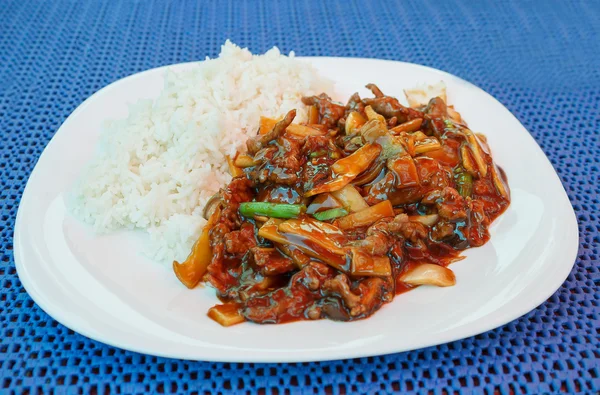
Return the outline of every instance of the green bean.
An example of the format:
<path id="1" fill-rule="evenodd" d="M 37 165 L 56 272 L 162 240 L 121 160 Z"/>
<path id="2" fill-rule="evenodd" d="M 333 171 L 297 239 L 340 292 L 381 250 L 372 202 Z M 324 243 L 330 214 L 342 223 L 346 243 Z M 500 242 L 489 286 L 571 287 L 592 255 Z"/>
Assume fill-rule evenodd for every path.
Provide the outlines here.
<path id="1" fill-rule="evenodd" d="M 256 215 L 277 218 L 294 218 L 299 216 L 306 209 L 304 205 L 286 204 L 280 204 L 265 202 L 246 202 L 240 204 L 239 211 L 241 215 L 251 218 Z"/>
<path id="2" fill-rule="evenodd" d="M 314 218 L 320 221 L 325 221 L 348 215 L 349 213 L 346 209 L 342 208 L 335 208 L 313 214 Z"/>
<path id="3" fill-rule="evenodd" d="M 471 174 L 467 172 L 461 172 L 456 175 L 456 181 L 457 189 L 460 195 L 464 197 L 470 197 L 472 194 L 473 184 L 473 180 Z"/>

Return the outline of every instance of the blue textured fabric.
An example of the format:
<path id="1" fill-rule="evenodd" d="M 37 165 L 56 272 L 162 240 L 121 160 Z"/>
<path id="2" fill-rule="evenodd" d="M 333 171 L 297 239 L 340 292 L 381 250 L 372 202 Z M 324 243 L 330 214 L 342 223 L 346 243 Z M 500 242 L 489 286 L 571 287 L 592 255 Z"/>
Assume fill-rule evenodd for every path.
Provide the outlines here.
<path id="1" fill-rule="evenodd" d="M 0 392 L 31 393 L 135 393 L 240 392 L 279 393 L 367 393 L 399 391 L 444 394 L 486 393 L 494 394 L 599 392 L 600 330 L 599 293 L 600 193 L 600 1 L 514 1 L 494 2 L 417 0 L 413 1 L 287 1 L 283 2 L 225 1 L 182 2 L 174 1 L 0 1 L 0 9 Z M 65 328 L 41 311 L 24 291 L 16 274 L 12 251 L 12 236 L 16 212 L 27 178 L 41 152 L 66 117 L 89 95 L 118 78 L 153 67 L 215 56 L 226 38 L 260 53 L 274 45 L 301 55 L 372 57 L 400 60 L 433 66 L 474 82 L 499 99 L 519 118 L 548 155 L 563 182 L 578 216 L 580 235 L 579 259 L 564 285 L 540 307 L 506 326 L 462 341 L 406 353 L 347 361 L 294 364 L 241 364 L 186 362 L 141 355 L 96 343 Z"/>

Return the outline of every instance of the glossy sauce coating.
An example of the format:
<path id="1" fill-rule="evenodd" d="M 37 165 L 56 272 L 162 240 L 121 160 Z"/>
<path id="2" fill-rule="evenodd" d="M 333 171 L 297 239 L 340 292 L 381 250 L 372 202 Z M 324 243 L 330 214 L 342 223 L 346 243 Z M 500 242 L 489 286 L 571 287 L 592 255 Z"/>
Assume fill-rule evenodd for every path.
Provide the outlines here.
<path id="1" fill-rule="evenodd" d="M 494 163 L 485 139 L 474 134 L 455 110 L 449 111 L 442 99 L 434 98 L 423 108 L 406 108 L 371 84 L 375 99 L 362 99 L 355 94 L 346 106 L 334 103 L 325 94 L 305 99 L 318 126 L 310 130 L 297 127 L 293 133 L 285 132 L 294 118 L 290 114 L 264 134 L 248 141 L 248 155 L 252 157 L 251 164 L 221 192 L 221 211 L 218 221 L 210 230 L 213 258 L 203 279 L 214 287 L 223 301 L 234 304 L 211 312 L 217 316 L 235 311 L 245 320 L 261 323 L 280 323 L 302 319 L 356 320 L 368 317 L 397 295 L 423 284 L 451 285 L 454 275 L 445 267 L 460 258 L 461 250 L 482 245 L 489 240 L 488 225 L 510 205 L 510 193 L 504 172 Z M 240 202 L 255 202 L 301 205 L 302 213 L 295 219 L 243 217 L 238 210 Z M 340 210 L 341 216 L 319 222 L 318 216 L 328 210 Z M 331 194 L 343 188 L 354 188 L 354 194 Z M 360 199 L 359 210 L 352 209 L 356 195 Z M 431 272 L 438 273 L 435 282 L 429 278 Z"/>

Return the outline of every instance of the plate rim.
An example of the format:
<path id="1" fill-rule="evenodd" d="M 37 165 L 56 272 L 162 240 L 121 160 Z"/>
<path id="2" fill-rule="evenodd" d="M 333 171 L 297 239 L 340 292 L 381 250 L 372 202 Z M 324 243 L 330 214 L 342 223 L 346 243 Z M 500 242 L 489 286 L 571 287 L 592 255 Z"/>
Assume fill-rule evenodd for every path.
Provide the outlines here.
<path id="1" fill-rule="evenodd" d="M 309 353 L 293 352 L 286 356 L 269 350 L 251 358 L 231 358 L 231 355 L 221 358 L 214 353 L 209 359 L 152 350 L 112 341 L 89 331 L 81 329 L 76 322 L 61 310 L 59 306 L 55 306 L 38 293 L 28 272 L 20 248 L 22 231 L 23 205 L 29 189 L 31 180 L 36 172 L 39 163 L 56 141 L 56 137 L 75 115 L 82 111 L 98 96 L 106 93 L 125 80 L 140 78 L 149 73 L 164 71 L 172 67 L 186 67 L 203 62 L 197 61 L 170 64 L 141 71 L 113 81 L 95 92 L 87 98 L 71 112 L 58 128 L 36 161 L 21 196 L 13 230 L 13 255 L 18 276 L 24 288 L 35 303 L 47 314 L 61 324 L 79 334 L 104 344 L 130 351 L 161 357 L 200 361 L 244 363 L 248 362 L 263 363 L 326 361 L 384 355 L 415 350 L 461 340 L 492 330 L 516 320 L 540 306 L 559 289 L 571 272 L 576 262 L 578 252 L 580 235 L 576 215 L 563 184 L 549 159 L 531 134 L 513 113 L 495 97 L 476 85 L 456 75 L 428 66 L 407 62 L 384 59 L 356 57 L 337 57 L 317 56 L 305 57 L 297 56 L 298 60 L 325 60 L 382 62 L 420 68 L 446 76 L 465 84 L 503 107 L 507 112 L 524 130 L 541 155 L 545 167 L 551 170 L 552 175 L 561 187 L 562 193 L 560 197 L 567 205 L 570 218 L 564 220 L 574 228 L 572 240 L 564 241 L 569 264 L 560 265 L 560 272 L 553 277 L 552 285 L 547 285 L 548 293 L 540 293 L 528 303 L 523 303 L 518 311 L 511 310 L 513 314 L 504 313 L 478 326 L 473 324 L 459 337 L 440 334 L 435 341 L 409 348 L 395 349 L 391 348 L 382 352 L 358 352 L 346 351 L 342 357 L 340 350 L 332 350 L 332 356 L 311 357 Z"/>

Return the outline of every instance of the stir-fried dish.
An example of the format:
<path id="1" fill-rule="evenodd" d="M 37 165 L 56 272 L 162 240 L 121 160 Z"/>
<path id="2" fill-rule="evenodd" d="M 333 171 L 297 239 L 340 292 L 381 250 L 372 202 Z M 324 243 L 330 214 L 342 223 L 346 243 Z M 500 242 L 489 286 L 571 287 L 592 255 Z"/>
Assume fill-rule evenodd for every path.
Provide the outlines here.
<path id="1" fill-rule="evenodd" d="M 406 108 L 395 98 L 384 95 L 377 86 L 369 84 L 375 98 L 363 98 L 354 93 L 346 105 L 335 103 L 325 94 L 302 99 L 309 108 L 308 123 L 293 124 L 296 113 L 292 110 L 281 120 L 262 118 L 257 136 L 247 141 L 247 152 L 228 159 L 233 180 L 208 202 L 203 212 L 208 222 L 186 261 L 173 265 L 176 276 L 190 289 L 202 281 L 214 287 L 223 303 L 210 309 L 208 316 L 225 326 L 248 321 L 259 323 L 279 323 L 304 319 L 356 320 L 370 316 L 396 295 L 420 285 L 449 286 L 456 284 L 454 273 L 446 266 L 459 259 L 461 250 L 482 245 L 490 238 L 489 224 L 508 207 L 510 200 L 509 188 L 502 170 L 494 163 L 485 137 L 470 130 L 460 114 L 441 97 L 433 98 L 423 105 L 417 102 Z"/>

